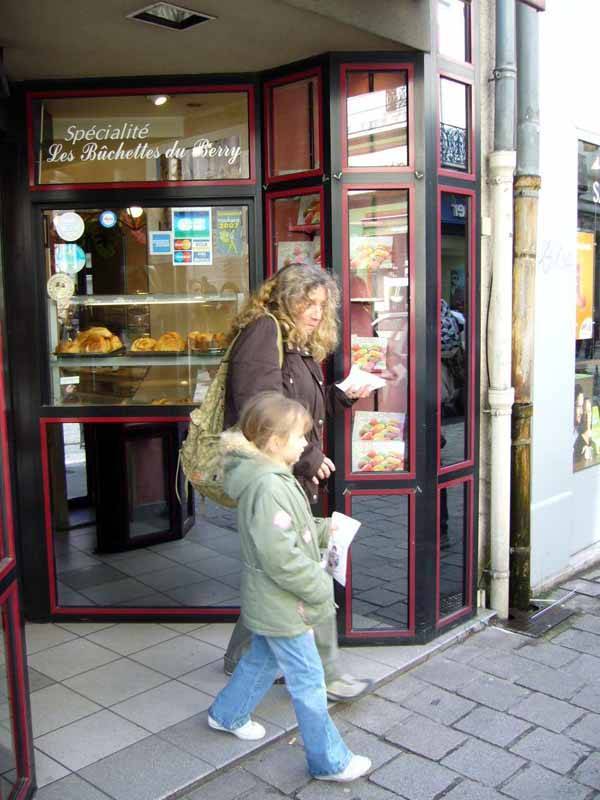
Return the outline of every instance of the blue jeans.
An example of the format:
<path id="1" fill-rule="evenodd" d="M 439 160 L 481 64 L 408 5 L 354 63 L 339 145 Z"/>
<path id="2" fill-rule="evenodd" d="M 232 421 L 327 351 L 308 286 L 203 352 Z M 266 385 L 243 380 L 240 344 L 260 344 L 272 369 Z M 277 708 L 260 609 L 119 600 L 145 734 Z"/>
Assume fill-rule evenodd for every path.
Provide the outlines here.
<path id="1" fill-rule="evenodd" d="M 249 650 L 242 656 L 228 684 L 217 696 L 209 711 L 210 716 L 223 727 L 233 730 L 245 724 L 249 719 L 251 713 L 269 691 L 279 671 L 283 672 L 287 688 L 291 696 L 304 745 L 309 771 L 313 776 L 334 774 L 343 771 L 353 755 L 345 744 L 329 715 L 323 669 L 312 632 L 295 637 L 269 637 L 253 634 Z"/>

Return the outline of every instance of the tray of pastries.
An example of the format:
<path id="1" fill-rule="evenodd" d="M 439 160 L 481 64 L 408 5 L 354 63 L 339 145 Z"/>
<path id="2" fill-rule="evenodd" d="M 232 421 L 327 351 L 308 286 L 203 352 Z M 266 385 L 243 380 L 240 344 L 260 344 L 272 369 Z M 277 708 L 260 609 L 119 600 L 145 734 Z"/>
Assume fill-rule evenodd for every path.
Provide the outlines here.
<path id="1" fill-rule="evenodd" d="M 218 333 L 195 331 L 188 332 L 188 344 L 190 351 L 194 352 L 211 353 L 219 354 L 225 351 L 228 343 L 226 334 L 222 333 Z"/>
<path id="2" fill-rule="evenodd" d="M 122 341 L 106 327 L 96 326 L 80 332 L 74 339 L 68 339 L 58 343 L 55 354 L 62 358 L 87 356 L 104 357 L 110 357 L 121 354 L 125 351 Z"/>
<path id="3" fill-rule="evenodd" d="M 151 352 L 153 356 L 160 355 L 169 356 L 186 354 L 187 348 L 185 339 L 176 331 L 169 331 L 156 338 L 146 335 L 137 338 L 132 342 L 129 355 L 138 356 L 144 356 Z"/>

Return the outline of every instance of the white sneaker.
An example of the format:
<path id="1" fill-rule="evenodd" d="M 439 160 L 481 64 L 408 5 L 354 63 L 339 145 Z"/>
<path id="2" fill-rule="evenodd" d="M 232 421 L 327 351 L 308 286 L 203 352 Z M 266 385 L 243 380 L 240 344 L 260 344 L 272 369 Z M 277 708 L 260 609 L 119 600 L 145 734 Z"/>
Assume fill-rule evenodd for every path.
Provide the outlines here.
<path id="1" fill-rule="evenodd" d="M 319 775 L 314 777 L 319 780 L 323 780 L 341 782 L 349 782 L 357 779 L 363 776 L 371 769 L 372 763 L 368 757 L 357 755 L 353 755 L 346 768 L 342 772 L 329 775 Z"/>
<path id="2" fill-rule="evenodd" d="M 243 725 L 235 729 L 227 729 L 219 724 L 208 714 L 208 724 L 210 728 L 219 731 L 230 733 L 242 740 L 259 740 L 265 737 L 266 733 L 265 729 L 260 723 L 250 720 Z"/>

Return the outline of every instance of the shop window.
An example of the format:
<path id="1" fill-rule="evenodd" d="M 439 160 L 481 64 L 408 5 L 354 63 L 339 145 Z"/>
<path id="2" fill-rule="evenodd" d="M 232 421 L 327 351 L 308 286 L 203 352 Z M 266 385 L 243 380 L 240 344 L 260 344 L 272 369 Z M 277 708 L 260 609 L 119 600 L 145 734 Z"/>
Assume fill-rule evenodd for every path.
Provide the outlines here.
<path id="1" fill-rule="evenodd" d="M 599 256 L 600 228 L 600 144 L 578 141 L 578 182 L 577 193 L 578 207 L 577 262 L 575 300 L 575 362 L 573 428 L 573 470 L 577 471 L 600 463 L 600 299 L 600 261 Z"/>
<path id="2" fill-rule="evenodd" d="M 9 798 L 14 790 L 15 784 L 21 776 L 16 775 L 17 760 L 13 732 L 15 728 L 15 721 L 13 717 L 16 710 L 15 704 L 16 700 L 12 695 L 9 677 L 9 666 L 13 661 L 15 655 L 11 652 L 10 641 L 10 628 L 11 624 L 9 603 L 17 602 L 15 596 L 5 600 L 6 594 L 2 599 L 2 612 L 1 616 L 2 630 L 0 637 L 0 690 L 3 712 L 0 727 L 0 798 Z"/>
<path id="3" fill-rule="evenodd" d="M 438 0 L 437 22 L 438 26 L 438 50 L 440 55 L 459 62 L 471 62 L 470 32 L 471 10 L 471 0 Z"/>
<path id="4" fill-rule="evenodd" d="M 382 168 L 406 167 L 409 162 L 409 116 L 408 71 L 392 69 L 387 70 L 347 69 L 343 74 L 346 103 L 344 125 L 345 130 L 346 166 L 350 168 L 361 168 L 370 170 Z"/>
<path id="5" fill-rule="evenodd" d="M 322 191 L 307 190 L 302 192 L 277 192 L 267 196 L 267 223 L 269 247 L 269 274 L 291 264 L 323 266 L 322 252 L 323 232 L 322 201 Z"/>
<path id="6" fill-rule="evenodd" d="M 350 514 L 363 523 L 351 547 L 351 625 L 352 631 L 406 631 L 410 626 L 411 545 L 410 528 L 410 502 L 408 494 L 366 494 L 352 493 Z"/>
<path id="7" fill-rule="evenodd" d="M 93 417 L 66 423 L 45 419 L 42 424 L 42 455 L 45 466 L 45 503 L 48 510 L 47 546 L 50 568 L 52 608 L 56 611 L 80 608 L 147 607 L 169 609 L 186 606 L 238 608 L 239 604 L 239 579 L 242 568 L 234 511 L 201 504 L 191 488 L 185 495 L 182 476 L 177 477 L 178 451 L 187 429 L 187 418 L 150 421 L 119 418 L 97 422 Z M 232 532 L 226 555 L 214 549 L 207 517 Z M 227 536 L 224 532 L 219 544 L 224 546 Z"/>
<path id="8" fill-rule="evenodd" d="M 317 174 L 322 170 L 321 113 L 321 87 L 320 70 L 298 79 L 288 79 L 266 83 L 267 180 L 282 179 L 291 176 L 310 174 Z"/>
<path id="9" fill-rule="evenodd" d="M 48 306 L 50 381 L 50 402 L 55 405 L 120 404 L 142 405 L 198 404 L 202 399 L 227 345 L 227 337 L 232 321 L 249 292 L 248 229 L 248 206 L 221 206 L 97 208 L 74 211 L 54 210 L 43 211 Z"/>
<path id="10" fill-rule="evenodd" d="M 468 173 L 471 167 L 470 143 L 470 101 L 471 93 L 470 86 L 448 78 L 440 77 L 440 165 L 442 169 L 458 171 Z"/>
<path id="11" fill-rule="evenodd" d="M 187 182 L 234 182 L 250 180 L 252 159 L 250 123 L 252 91 L 235 87 L 236 91 L 182 92 L 169 89 L 162 95 L 136 90 L 114 96 L 103 95 L 63 97 L 32 95 L 31 166 L 30 185 L 48 185 Z M 161 105 L 155 105 L 156 99 L 165 99 Z"/>
<path id="12" fill-rule="evenodd" d="M 468 435 L 470 427 L 470 362 L 469 355 L 472 337 L 470 329 L 471 312 L 470 305 L 470 245 L 471 208 L 469 196 L 453 192 L 441 192 L 440 245 L 440 345 L 439 349 L 440 401 L 440 466 L 445 467 L 465 461 L 469 456 Z"/>
<path id="13" fill-rule="evenodd" d="M 472 479 L 468 478 L 440 486 L 438 492 L 439 531 L 438 548 L 438 620 L 450 617 L 471 605 L 470 570 Z"/>
<path id="14" fill-rule="evenodd" d="M 368 398 L 359 401 L 346 413 L 351 417 L 350 432 L 350 471 L 364 477 L 380 477 L 386 473 L 400 473 L 409 470 L 409 317 L 410 297 L 409 274 L 409 210 L 408 191 L 400 189 L 361 189 L 348 191 L 348 283 L 350 307 L 345 316 L 350 331 L 346 345 L 350 348 L 348 364 L 372 374 L 378 385 Z"/>

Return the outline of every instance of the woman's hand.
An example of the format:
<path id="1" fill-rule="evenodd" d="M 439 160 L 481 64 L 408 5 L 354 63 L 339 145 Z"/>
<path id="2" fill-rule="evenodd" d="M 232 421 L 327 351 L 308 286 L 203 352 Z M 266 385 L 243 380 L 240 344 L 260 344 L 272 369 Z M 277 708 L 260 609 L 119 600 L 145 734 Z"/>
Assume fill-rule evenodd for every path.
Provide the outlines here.
<path id="1" fill-rule="evenodd" d="M 346 396 L 350 400 L 355 400 L 365 398 L 370 395 L 372 390 L 367 386 L 359 387 L 361 386 L 349 386 L 345 391 Z"/>
<path id="2" fill-rule="evenodd" d="M 334 463 L 328 458 L 324 455 L 323 461 L 312 480 L 316 484 L 318 484 L 319 480 L 327 480 L 336 469 Z"/>

